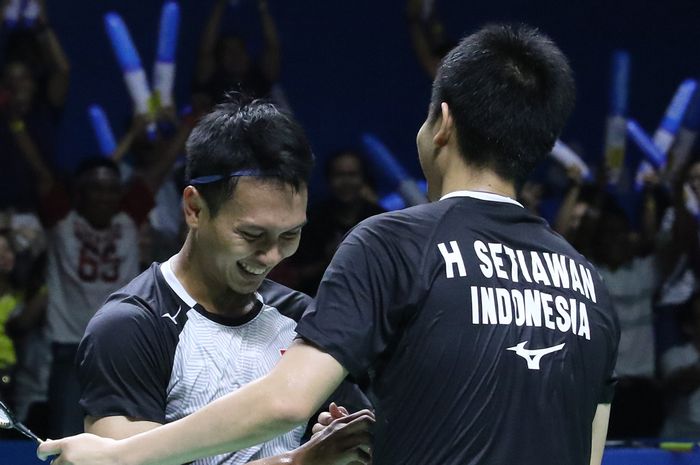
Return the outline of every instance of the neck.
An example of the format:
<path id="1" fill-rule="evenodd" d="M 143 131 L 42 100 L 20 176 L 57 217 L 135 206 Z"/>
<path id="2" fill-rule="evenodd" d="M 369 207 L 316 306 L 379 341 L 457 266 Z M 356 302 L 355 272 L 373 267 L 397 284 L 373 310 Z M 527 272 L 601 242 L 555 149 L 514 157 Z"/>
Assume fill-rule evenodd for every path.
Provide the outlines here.
<path id="1" fill-rule="evenodd" d="M 441 197 L 451 192 L 463 190 L 468 190 L 486 192 L 492 193 L 515 199 L 516 193 L 514 182 L 504 179 L 492 170 L 484 168 L 478 168 L 467 165 L 459 160 L 459 161 L 446 169 L 442 178 L 439 195 Z"/>
<path id="2" fill-rule="evenodd" d="M 219 277 L 207 272 L 208 267 L 200 260 L 201 253 L 197 253 L 197 245 L 190 232 L 187 237 L 182 249 L 173 257 L 172 268 L 175 275 L 189 295 L 209 312 L 226 317 L 239 317 L 244 315 L 254 308 L 255 298 L 254 294 L 239 294 L 232 290 Z"/>

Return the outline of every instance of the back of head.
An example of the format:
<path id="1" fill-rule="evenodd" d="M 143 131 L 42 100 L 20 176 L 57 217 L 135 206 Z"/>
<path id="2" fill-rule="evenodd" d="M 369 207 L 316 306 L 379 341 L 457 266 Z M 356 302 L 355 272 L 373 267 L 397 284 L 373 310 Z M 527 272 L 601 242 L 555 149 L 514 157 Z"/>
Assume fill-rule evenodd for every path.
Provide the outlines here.
<path id="1" fill-rule="evenodd" d="M 463 39 L 443 60 L 434 82 L 431 103 L 431 118 L 439 117 L 440 102 L 445 102 L 449 105 L 455 124 L 460 151 L 471 165 L 491 168 L 504 179 L 522 181 L 532 169 L 551 149 L 573 108 L 575 88 L 571 70 L 564 55 L 549 38 L 529 26 L 490 25 Z"/>
<path id="2" fill-rule="evenodd" d="M 236 186 L 237 176 L 233 173 L 249 173 L 270 181 L 290 185 L 297 189 L 308 184 L 313 164 L 313 155 L 303 129 L 293 118 L 270 103 L 237 95 L 217 106 L 213 111 L 202 118 L 189 136 L 186 146 L 187 156 L 186 174 L 205 200 L 212 216 L 216 215 L 223 202 L 231 196 Z"/>

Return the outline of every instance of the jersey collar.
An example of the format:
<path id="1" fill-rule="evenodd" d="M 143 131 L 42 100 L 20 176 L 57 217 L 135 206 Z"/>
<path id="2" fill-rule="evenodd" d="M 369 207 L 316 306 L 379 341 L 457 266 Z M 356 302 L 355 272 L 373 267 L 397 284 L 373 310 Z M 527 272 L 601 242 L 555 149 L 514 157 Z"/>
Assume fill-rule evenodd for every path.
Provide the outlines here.
<path id="1" fill-rule="evenodd" d="M 233 318 L 221 316 L 207 311 L 203 306 L 199 305 L 196 301 L 185 289 L 174 273 L 172 266 L 173 256 L 168 261 L 161 263 L 160 268 L 162 274 L 166 282 L 169 286 L 186 305 L 195 310 L 209 319 L 217 323 L 229 326 L 238 326 L 248 322 L 255 318 L 260 312 L 264 305 L 262 297 L 258 292 L 254 293 L 257 301 L 254 309 L 242 317 L 238 318 Z"/>
<path id="2" fill-rule="evenodd" d="M 459 197 L 469 197 L 487 201 L 507 203 L 514 204 L 524 209 L 523 205 L 512 198 L 493 193 L 479 191 L 465 190 L 461 190 L 448 193 L 441 197 L 440 200 Z"/>

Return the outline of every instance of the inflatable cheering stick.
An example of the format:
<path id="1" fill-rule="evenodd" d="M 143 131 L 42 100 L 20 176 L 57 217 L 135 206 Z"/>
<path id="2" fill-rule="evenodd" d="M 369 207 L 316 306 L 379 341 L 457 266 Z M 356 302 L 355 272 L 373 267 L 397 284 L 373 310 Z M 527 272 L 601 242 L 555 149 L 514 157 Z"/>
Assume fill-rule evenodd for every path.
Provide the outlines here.
<path id="1" fill-rule="evenodd" d="M 412 206 L 428 202 L 427 198 L 415 182 L 398 162 L 386 146 L 375 136 L 366 132 L 361 138 L 362 143 L 366 152 L 375 166 L 389 183 L 392 190 L 396 189 L 404 200 L 407 206 Z"/>
<path id="2" fill-rule="evenodd" d="M 117 146 L 113 132 L 105 113 L 101 106 L 94 104 L 88 108 L 89 117 L 93 131 L 97 141 L 101 155 L 108 158 L 115 152 Z"/>

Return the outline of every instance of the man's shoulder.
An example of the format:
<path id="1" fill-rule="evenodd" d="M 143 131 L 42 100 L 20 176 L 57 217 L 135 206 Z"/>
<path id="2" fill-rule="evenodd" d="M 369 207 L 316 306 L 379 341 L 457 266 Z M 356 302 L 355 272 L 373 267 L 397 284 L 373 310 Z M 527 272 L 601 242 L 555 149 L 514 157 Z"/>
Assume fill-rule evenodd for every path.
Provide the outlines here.
<path id="1" fill-rule="evenodd" d="M 155 263 L 123 287 L 110 295 L 100 309 L 96 312 L 89 325 L 88 330 L 97 326 L 105 327 L 108 331 L 119 327 L 143 324 L 147 322 L 155 323 L 161 321 L 161 313 L 169 311 L 173 306 L 177 306 L 176 300 L 168 293 L 159 270 L 159 264 Z"/>
<path id="2" fill-rule="evenodd" d="M 312 302 L 312 298 L 306 294 L 292 289 L 269 279 L 265 279 L 259 288 L 258 291 L 265 305 L 275 308 L 281 315 L 298 321 Z"/>

